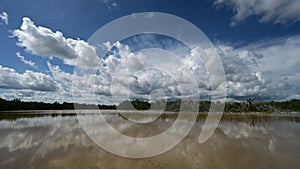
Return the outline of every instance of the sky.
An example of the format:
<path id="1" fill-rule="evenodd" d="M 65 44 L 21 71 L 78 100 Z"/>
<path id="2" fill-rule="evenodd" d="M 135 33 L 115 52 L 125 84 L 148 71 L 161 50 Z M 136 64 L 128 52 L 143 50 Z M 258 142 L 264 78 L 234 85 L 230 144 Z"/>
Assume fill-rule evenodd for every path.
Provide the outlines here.
<path id="1" fill-rule="evenodd" d="M 9 100 L 18 98 L 24 101 L 63 102 L 73 102 L 107 104 L 119 103 L 123 100 L 140 98 L 152 100 L 163 99 L 207 99 L 218 94 L 212 93 L 211 79 L 218 81 L 207 70 L 216 65 L 205 65 L 201 59 L 194 54 L 197 48 L 187 46 L 179 40 L 166 36 L 146 33 L 132 36 L 118 41 L 109 41 L 98 44 L 90 44 L 89 39 L 100 28 L 121 17 L 129 15 L 133 17 L 137 14 L 143 12 L 151 12 L 148 17 L 152 17 L 153 12 L 167 13 L 184 19 L 201 30 L 213 45 L 213 49 L 201 49 L 202 53 L 207 56 L 218 55 L 222 63 L 225 75 L 226 81 L 216 83 L 216 89 L 221 90 L 226 89 L 226 99 L 231 100 L 242 101 L 248 98 L 262 101 L 300 99 L 300 0 L 264 0 L 205 0 L 201 1 L 161 0 L 51 0 L 26 0 L 1 0 L 0 5 L 0 97 Z M 119 32 L 127 31 L 131 25 L 125 25 L 117 28 Z M 107 51 L 103 55 L 99 53 L 100 48 Z M 159 26 L 163 27 L 169 24 L 168 21 Z M 107 34 L 108 38 L 114 34 Z"/>

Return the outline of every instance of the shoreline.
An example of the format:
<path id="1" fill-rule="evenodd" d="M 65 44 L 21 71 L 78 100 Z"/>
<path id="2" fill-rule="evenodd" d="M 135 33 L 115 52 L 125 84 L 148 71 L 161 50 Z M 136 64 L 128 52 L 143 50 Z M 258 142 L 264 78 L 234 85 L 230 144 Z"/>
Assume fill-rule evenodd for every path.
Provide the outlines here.
<path id="1" fill-rule="evenodd" d="M 106 110 L 108 109 L 100 110 L 90 110 L 86 109 L 88 110 L 18 110 L 0 111 L 0 116 L 3 115 L 7 115 L 12 114 L 10 115 L 17 114 L 29 114 L 54 115 L 66 115 L 70 114 L 74 115 L 81 114 L 92 114 L 100 112 L 103 113 L 131 113 L 146 114 L 144 115 L 151 114 L 162 114 L 164 113 L 152 111 L 150 112 L 138 110 L 134 111 L 128 110 Z M 223 112 L 223 116 L 237 115 L 240 116 L 246 115 L 267 116 L 293 116 L 300 117 L 300 112 Z M 177 114 L 180 112 L 174 111 L 165 111 L 164 114 Z M 198 112 L 198 115 L 208 115 L 209 112 Z M 187 113 L 189 112 L 184 112 Z"/>

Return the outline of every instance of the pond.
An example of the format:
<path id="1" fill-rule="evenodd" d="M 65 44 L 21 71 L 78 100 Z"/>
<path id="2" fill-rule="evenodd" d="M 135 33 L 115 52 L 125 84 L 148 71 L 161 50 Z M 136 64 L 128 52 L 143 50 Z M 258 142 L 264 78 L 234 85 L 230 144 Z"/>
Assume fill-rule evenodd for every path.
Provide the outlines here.
<path id="1" fill-rule="evenodd" d="M 198 143 L 198 138 L 207 115 L 199 115 L 194 126 L 186 137 L 176 146 L 170 150 L 164 153 L 153 157 L 145 158 L 126 158 L 115 155 L 103 149 L 93 142 L 81 127 L 77 116 L 74 112 L 60 113 L 62 112 L 46 112 L 40 113 L 1 113 L 0 118 L 0 168 L 3 169 L 77 169 L 144 169 L 152 168 L 189 169 L 232 169 L 236 168 L 251 169 L 300 169 L 299 155 L 300 151 L 300 117 L 297 115 L 281 115 L 275 116 L 251 114 L 224 114 L 218 127 L 210 138 L 202 144 Z M 151 119 L 151 115 L 141 115 L 137 113 L 125 117 L 118 113 L 110 112 L 103 115 L 110 125 L 121 133 L 133 137 L 150 137 L 158 134 L 169 128 L 177 117 L 175 113 L 166 114 L 160 115 L 154 122 L 136 124 L 128 120 L 128 118 L 143 119 Z M 82 118 L 94 119 L 95 114 L 86 114 L 84 115 L 77 115 Z"/>

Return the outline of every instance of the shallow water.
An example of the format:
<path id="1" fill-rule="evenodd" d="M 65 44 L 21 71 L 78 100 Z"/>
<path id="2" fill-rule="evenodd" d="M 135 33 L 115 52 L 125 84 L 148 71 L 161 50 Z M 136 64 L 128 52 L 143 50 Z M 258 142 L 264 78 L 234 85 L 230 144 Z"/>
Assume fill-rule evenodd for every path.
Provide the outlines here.
<path id="1" fill-rule="evenodd" d="M 221 123 L 209 140 L 202 144 L 198 144 L 198 138 L 206 116 L 204 115 L 198 116 L 196 123 L 186 138 L 170 151 L 154 157 L 138 159 L 125 158 L 110 153 L 97 146 L 84 132 L 79 123 L 77 116 L 71 113 L 60 115 L 49 115 L 45 112 L 43 115 L 31 114 L 12 114 L 0 115 L 0 168 L 3 169 L 66 169 L 70 168 L 75 169 L 103 169 L 166 168 L 177 169 L 181 168 L 194 169 L 205 169 L 209 168 L 216 169 L 232 169 L 236 168 L 251 169 L 278 169 L 283 168 L 296 169 L 300 168 L 299 154 L 300 152 L 300 117 L 282 116 L 240 115 L 223 115 Z M 126 117 L 134 118 L 137 120 L 153 118 L 136 114 L 124 117 L 114 113 L 107 113 L 104 118 L 118 131 L 129 136 L 136 137 L 148 137 L 156 135 L 162 132 L 171 126 L 176 117 L 174 114 L 161 116 L 155 121 L 148 124 L 137 124 L 128 121 Z M 95 119 L 92 114 L 79 116 L 89 119 Z"/>

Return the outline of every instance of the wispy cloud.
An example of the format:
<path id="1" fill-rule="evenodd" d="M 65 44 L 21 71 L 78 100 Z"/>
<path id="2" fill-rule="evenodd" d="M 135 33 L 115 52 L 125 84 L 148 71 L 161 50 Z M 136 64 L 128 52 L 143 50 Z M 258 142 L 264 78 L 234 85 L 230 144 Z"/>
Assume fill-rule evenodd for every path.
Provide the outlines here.
<path id="1" fill-rule="evenodd" d="M 8 17 L 9 17 L 7 13 L 4 11 L 0 14 L 0 18 L 4 23 L 4 24 L 8 25 Z"/>
<path id="2" fill-rule="evenodd" d="M 118 9 L 118 5 L 116 1 L 114 0 L 104 0 L 102 1 L 109 10 L 116 9 Z"/>
<path id="3" fill-rule="evenodd" d="M 260 17 L 259 21 L 262 23 L 279 23 L 281 24 L 292 23 L 300 21 L 300 1 L 298 0 L 215 0 L 215 5 L 219 7 L 223 5 L 225 5 L 229 7 L 233 10 L 235 15 L 232 19 L 231 25 L 233 26 L 243 20 L 255 15 Z"/>
<path id="4" fill-rule="evenodd" d="M 16 55 L 23 63 L 30 66 L 34 68 L 38 68 L 37 67 L 34 62 L 30 60 L 26 60 L 25 57 L 20 54 L 20 52 L 17 52 Z"/>

